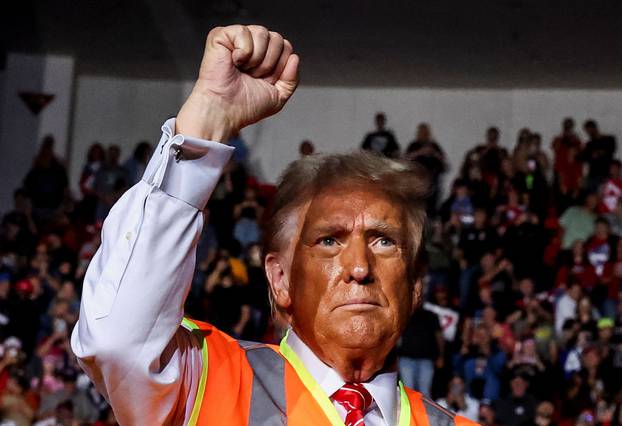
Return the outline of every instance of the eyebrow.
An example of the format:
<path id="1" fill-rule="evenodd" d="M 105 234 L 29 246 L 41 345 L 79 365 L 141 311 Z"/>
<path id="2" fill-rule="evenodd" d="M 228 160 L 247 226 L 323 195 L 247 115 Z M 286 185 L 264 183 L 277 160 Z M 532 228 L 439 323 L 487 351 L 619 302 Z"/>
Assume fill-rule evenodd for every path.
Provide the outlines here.
<path id="1" fill-rule="evenodd" d="M 365 235 L 384 235 L 398 239 L 403 233 L 401 228 L 394 226 L 383 221 L 375 221 L 365 227 Z M 329 224 L 323 225 L 319 225 L 310 229 L 313 234 L 332 235 L 351 232 L 351 227 L 343 224 Z"/>

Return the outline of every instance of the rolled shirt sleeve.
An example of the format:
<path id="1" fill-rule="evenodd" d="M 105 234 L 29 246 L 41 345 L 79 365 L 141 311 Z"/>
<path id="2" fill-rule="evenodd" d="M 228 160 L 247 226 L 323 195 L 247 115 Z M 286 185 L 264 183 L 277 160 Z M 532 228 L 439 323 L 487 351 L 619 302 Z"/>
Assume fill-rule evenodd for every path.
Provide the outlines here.
<path id="1" fill-rule="evenodd" d="M 109 401 L 120 424 L 184 424 L 189 417 L 201 372 L 201 356 L 199 344 L 180 324 L 183 316 L 183 308 L 194 270 L 196 245 L 203 223 L 202 211 L 234 149 L 226 145 L 175 134 L 175 119 L 169 119 L 162 128 L 163 134 L 141 181 L 127 191 L 113 207 L 105 221 L 102 231 L 102 243 L 90 264 L 84 280 L 80 317 L 71 337 L 72 349 L 99 390 Z"/>

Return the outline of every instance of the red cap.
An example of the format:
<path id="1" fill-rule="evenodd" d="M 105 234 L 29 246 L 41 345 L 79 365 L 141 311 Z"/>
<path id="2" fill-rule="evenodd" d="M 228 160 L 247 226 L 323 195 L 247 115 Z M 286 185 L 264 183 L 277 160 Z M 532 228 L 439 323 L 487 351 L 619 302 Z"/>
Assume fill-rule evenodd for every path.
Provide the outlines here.
<path id="1" fill-rule="evenodd" d="M 28 279 L 24 279 L 19 281 L 15 284 L 15 289 L 17 292 L 24 293 L 32 293 L 34 289 L 32 282 Z"/>

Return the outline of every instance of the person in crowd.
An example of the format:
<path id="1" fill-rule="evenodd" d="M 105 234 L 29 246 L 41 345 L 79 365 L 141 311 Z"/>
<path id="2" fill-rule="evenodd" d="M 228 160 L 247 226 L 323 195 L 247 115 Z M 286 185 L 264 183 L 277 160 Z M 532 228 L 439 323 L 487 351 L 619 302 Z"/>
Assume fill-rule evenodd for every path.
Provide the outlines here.
<path id="1" fill-rule="evenodd" d="M 420 164 L 427 169 L 432 178 L 433 186 L 433 193 L 430 195 L 428 207 L 428 215 L 433 216 L 435 215 L 438 202 L 438 198 L 440 193 L 441 179 L 442 174 L 447 170 L 447 164 L 444 152 L 439 144 L 434 140 L 429 123 L 420 123 L 417 127 L 415 138 L 408 146 L 405 153 L 405 157 Z"/>
<path id="2" fill-rule="evenodd" d="M 3 420 L 11 420 L 15 426 L 30 426 L 35 416 L 34 408 L 27 402 L 26 395 L 28 388 L 28 382 L 23 372 L 16 371 L 8 377 L 3 394 L 0 397 L 0 410 Z"/>
<path id="3" fill-rule="evenodd" d="M 607 179 L 603 183 L 600 189 L 600 194 L 599 213 L 606 215 L 612 214 L 616 209 L 618 204 L 622 198 L 622 177 L 621 179 L 622 163 L 618 160 L 612 160 L 609 166 L 609 171 Z"/>
<path id="4" fill-rule="evenodd" d="M 28 193 L 32 201 L 34 217 L 46 223 L 52 220 L 56 214 L 67 194 L 68 186 L 68 180 L 65 167 L 57 157 L 54 151 L 55 138 L 51 135 L 46 135 L 43 140 L 38 153 L 34 160 L 32 167 L 25 177 L 23 183 L 23 187 Z"/>
<path id="5" fill-rule="evenodd" d="M 437 314 L 420 307 L 411 317 L 403 333 L 399 349 L 399 368 L 400 376 L 405 385 L 426 395 L 430 395 L 435 369 L 443 368 L 445 346 L 442 331 Z"/>
<path id="6" fill-rule="evenodd" d="M 595 221 L 597 217 L 595 212 L 598 201 L 598 197 L 596 193 L 586 193 L 581 201 L 581 204 L 573 206 L 567 209 L 559 219 L 559 223 L 563 231 L 562 249 L 569 249 L 577 241 L 583 242 L 594 232 Z"/>
<path id="7" fill-rule="evenodd" d="M 449 215 L 456 215 L 461 224 L 465 225 L 469 225 L 473 224 L 474 218 L 474 207 L 469 192 L 467 183 L 461 179 L 455 179 L 453 187 L 453 199 L 450 206 Z"/>
<path id="8" fill-rule="evenodd" d="M 577 304 L 582 296 L 582 286 L 580 281 L 572 278 L 568 283 L 566 288 L 562 295 L 557 302 L 555 312 L 555 328 L 558 335 L 561 335 L 562 328 L 568 319 L 576 319 Z"/>
<path id="9" fill-rule="evenodd" d="M 471 332 L 466 334 L 459 354 L 456 359 L 456 364 L 455 368 L 457 372 L 462 374 L 465 380 L 469 395 L 479 399 L 496 400 L 500 397 L 502 375 L 506 361 L 506 354 L 498 347 L 497 343 L 493 338 L 490 330 L 480 324 L 475 326 Z"/>
<path id="10" fill-rule="evenodd" d="M 536 411 L 535 418 L 534 422 L 535 426 L 553 426 L 555 419 L 554 417 L 555 413 L 555 409 L 553 403 L 549 401 L 543 401 L 538 404 Z"/>
<path id="11" fill-rule="evenodd" d="M 263 268 L 263 246 L 259 243 L 252 243 L 246 251 L 246 256 L 248 268 L 248 285 L 246 291 L 248 295 L 248 303 L 251 310 L 250 326 L 249 332 L 252 340 L 265 340 L 267 330 L 269 325 L 271 313 L 271 308 L 268 293 L 268 283 Z"/>
<path id="12" fill-rule="evenodd" d="M 582 149 L 582 143 L 575 131 L 575 123 L 574 119 L 568 117 L 563 120 L 562 125 L 562 132 L 554 138 L 551 144 L 551 148 L 554 154 L 553 175 L 553 188 L 555 195 L 556 204 L 560 205 L 560 210 L 563 211 L 568 205 L 572 204 L 579 195 L 583 174 L 583 164 L 580 156 Z"/>
<path id="13" fill-rule="evenodd" d="M 565 117 L 561 124 L 561 133 L 554 137 L 551 143 L 551 149 L 554 155 L 553 169 L 555 173 L 555 179 L 561 186 L 560 177 L 572 173 L 571 171 L 578 163 L 577 154 L 581 151 L 582 143 L 575 130 L 575 120 L 570 117 Z M 578 188 L 579 182 L 576 182 Z"/>
<path id="14" fill-rule="evenodd" d="M 361 144 L 361 149 L 373 152 L 391 158 L 398 158 L 400 151 L 400 147 L 393 133 L 385 127 L 387 121 L 385 113 L 381 112 L 377 112 L 374 119 L 376 130 L 367 134 L 364 138 Z"/>
<path id="15" fill-rule="evenodd" d="M 500 399 L 495 402 L 495 410 L 498 423 L 507 426 L 526 426 L 532 424 L 535 414 L 538 402 L 535 397 L 528 392 L 531 378 L 528 370 L 520 367 L 512 371 L 512 376 L 510 380 L 510 393 L 505 397 Z"/>
<path id="16" fill-rule="evenodd" d="M 12 210 L 8 212 L 4 215 L 0 224 L 0 239 L 2 247 L 15 253 L 24 258 L 32 253 L 36 244 L 36 238 L 38 233 L 38 229 L 33 216 L 32 202 L 26 191 L 22 188 L 18 188 L 13 194 L 14 205 Z"/>
<path id="17" fill-rule="evenodd" d="M 244 207 L 241 211 L 234 227 L 233 236 L 242 247 L 243 248 L 247 248 L 252 244 L 261 240 L 261 230 L 257 220 L 257 209 L 250 207 Z"/>
<path id="18" fill-rule="evenodd" d="M 498 245 L 498 236 L 494 230 L 488 223 L 488 217 L 485 209 L 477 208 L 474 213 L 472 226 L 462 228 L 458 245 L 460 252 L 460 276 L 459 283 L 460 305 L 462 309 L 472 310 L 476 304 L 476 295 L 478 288 L 475 283 L 476 275 L 481 267 L 481 261 L 485 253 L 493 254 Z"/>
<path id="19" fill-rule="evenodd" d="M 119 199 L 121 195 L 128 185 L 127 173 L 124 167 L 119 164 L 121 152 L 119 147 L 115 145 L 111 145 L 108 149 L 106 155 L 106 161 L 103 166 L 99 169 L 95 176 L 95 181 L 94 185 L 98 200 L 95 219 L 98 221 L 103 221 L 114 203 Z"/>
<path id="20" fill-rule="evenodd" d="M 89 148 L 87 153 L 86 164 L 83 166 L 79 182 L 82 198 L 80 205 L 84 219 L 88 223 L 92 223 L 95 217 L 98 199 L 95 187 L 95 181 L 96 175 L 105 162 L 105 151 L 103 147 L 99 142 L 94 142 Z"/>
<path id="21" fill-rule="evenodd" d="M 315 147 L 312 141 L 311 141 L 307 139 L 302 141 L 299 146 L 299 153 L 300 157 L 308 156 L 309 155 L 313 155 L 316 151 Z"/>
<path id="22" fill-rule="evenodd" d="M 609 172 L 609 166 L 613 159 L 617 149 L 617 143 L 615 138 L 610 135 L 605 135 L 600 132 L 597 122 L 591 118 L 584 123 L 583 128 L 589 139 L 586 143 L 579 157 L 588 165 L 587 181 L 588 189 L 595 192 L 606 178 Z"/>
<path id="23" fill-rule="evenodd" d="M 235 150 L 232 156 L 232 161 L 241 166 L 247 167 L 250 153 L 248 147 L 239 131 L 231 136 L 228 142 L 228 145 L 236 149 Z"/>
<path id="24" fill-rule="evenodd" d="M 234 276 L 229 258 L 223 257 L 215 260 L 215 265 L 211 274 L 207 277 L 204 290 L 207 296 L 207 321 L 232 336 L 241 338 L 250 319 L 250 309 L 246 287 L 237 282 Z"/>
<path id="25" fill-rule="evenodd" d="M 125 177 L 127 186 L 131 186 L 137 183 L 142 177 L 152 153 L 152 148 L 149 142 L 145 141 L 141 141 L 136 146 L 132 155 L 123 165 L 125 172 Z"/>
<path id="26" fill-rule="evenodd" d="M 456 375 L 450 380 L 446 396 L 437 400 L 440 405 L 476 422 L 479 416 L 480 402 L 466 393 L 464 381 L 461 377 Z"/>
<path id="27" fill-rule="evenodd" d="M 499 129 L 493 126 L 486 129 L 485 143 L 476 149 L 476 150 L 480 151 L 479 158 L 479 163 L 483 179 L 491 188 L 494 184 L 501 171 L 502 160 L 509 157 L 507 150 L 499 145 L 500 133 Z"/>

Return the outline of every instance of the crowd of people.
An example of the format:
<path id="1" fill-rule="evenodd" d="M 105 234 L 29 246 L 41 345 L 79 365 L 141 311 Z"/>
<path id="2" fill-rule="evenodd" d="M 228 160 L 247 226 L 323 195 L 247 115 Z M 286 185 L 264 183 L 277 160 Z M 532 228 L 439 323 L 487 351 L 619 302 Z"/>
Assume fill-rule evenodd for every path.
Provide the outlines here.
<path id="1" fill-rule="evenodd" d="M 622 425 L 622 319 L 622 165 L 615 159 L 616 139 L 601 133 L 595 120 L 586 121 L 580 134 L 571 118 L 564 119 L 561 131 L 547 151 L 539 134 L 527 128 L 521 130 L 511 151 L 499 145 L 500 129 L 489 127 L 482 143 L 465 153 L 464 161 L 453 174 L 450 194 L 444 198 L 440 189 L 450 170 L 442 148 L 428 124 L 419 124 L 413 141 L 403 148 L 387 127 L 384 113 L 375 115 L 376 130 L 367 134 L 360 147 L 384 155 L 416 162 L 428 170 L 437 186 L 429 198 L 425 250 L 424 302 L 411 320 L 398 346 L 400 376 L 405 384 L 427 394 L 449 408 L 484 425 Z M 21 187 L 14 192 L 14 204 L 1 219 L 0 240 L 0 425 L 116 425 L 113 413 L 78 366 L 69 346 L 70 333 L 78 317 L 82 282 L 88 263 L 99 246 L 102 221 L 123 192 L 141 178 L 154 147 L 147 142 L 139 142 L 129 160 L 122 162 L 119 146 L 91 145 L 80 179 L 80 195 L 71 195 L 64 163 L 54 155 L 54 139 L 46 136 Z M 287 324 L 271 311 L 263 267 L 263 228 L 275 188 L 254 178 L 248 163 L 249 149 L 239 134 L 229 142 L 237 148 L 204 212 L 205 225 L 198 243 L 196 269 L 186 308 L 188 316 L 209 322 L 238 339 L 278 342 Z M 312 155 L 316 149 L 308 139 L 300 144 L 300 155 Z"/>

